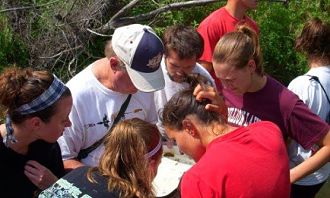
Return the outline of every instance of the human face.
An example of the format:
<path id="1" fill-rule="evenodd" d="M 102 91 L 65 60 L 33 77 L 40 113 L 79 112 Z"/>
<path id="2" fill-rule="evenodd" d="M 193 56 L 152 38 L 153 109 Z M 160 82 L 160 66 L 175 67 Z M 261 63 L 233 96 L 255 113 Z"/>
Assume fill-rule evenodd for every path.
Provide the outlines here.
<path id="1" fill-rule="evenodd" d="M 49 122 L 45 123 L 43 123 L 43 127 L 41 129 L 39 134 L 41 139 L 45 140 L 44 141 L 52 143 L 57 141 L 58 138 L 62 135 L 65 128 L 71 126 L 71 123 L 69 118 L 69 114 L 71 110 L 72 106 L 72 98 L 73 97 L 69 96 L 63 98 L 59 100 L 56 106 L 56 111 L 54 115 L 50 118 Z"/>
<path id="2" fill-rule="evenodd" d="M 189 156 L 197 162 L 202 156 L 205 152 L 205 148 L 202 144 L 200 140 L 200 139 L 194 137 L 187 132 L 187 130 L 181 130 L 173 129 L 166 127 L 165 126 L 166 133 L 169 139 L 176 141 L 177 144 L 180 150 L 181 151 Z"/>
<path id="3" fill-rule="evenodd" d="M 256 9 L 257 5 L 257 0 L 241 0 L 242 5 L 247 9 L 249 10 L 250 9 Z"/>
<path id="4" fill-rule="evenodd" d="M 173 50 L 169 50 L 169 52 L 167 56 L 165 58 L 165 62 L 168 74 L 171 80 L 172 80 L 179 83 L 183 81 L 185 76 L 186 75 L 191 73 L 194 68 L 196 64 L 196 57 L 181 59 L 179 57 L 175 51 Z"/>
<path id="5" fill-rule="evenodd" d="M 213 62 L 214 72 L 215 70 L 216 75 L 221 81 L 221 82 L 225 89 L 228 89 L 235 93 L 235 94 L 242 95 L 248 91 L 252 85 L 252 74 L 253 72 L 250 67 L 246 66 L 243 68 L 237 69 L 233 66 L 230 65 L 226 63 L 221 63 Z"/>

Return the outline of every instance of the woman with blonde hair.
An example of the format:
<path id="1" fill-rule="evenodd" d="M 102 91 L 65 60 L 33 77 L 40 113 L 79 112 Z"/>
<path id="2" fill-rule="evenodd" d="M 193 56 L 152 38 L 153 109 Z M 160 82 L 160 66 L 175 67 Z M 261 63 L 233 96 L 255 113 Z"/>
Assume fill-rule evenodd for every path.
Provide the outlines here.
<path id="1" fill-rule="evenodd" d="M 70 195 L 80 197 L 92 197 L 96 198 L 100 197 L 154 197 L 154 193 L 152 187 L 152 183 L 153 179 L 156 175 L 158 166 L 160 162 L 162 154 L 162 146 L 160 134 L 156 126 L 147 122 L 137 118 L 120 121 L 113 129 L 110 134 L 106 138 L 104 144 L 105 150 L 97 167 L 92 168 L 85 166 L 75 169 L 56 182 L 55 184 L 41 193 L 39 197 L 66 197 Z"/>
<path id="2" fill-rule="evenodd" d="M 58 79 L 52 73 L 45 71 L 35 71 L 31 69 L 20 69 L 16 67 L 5 69 L 0 76 L 0 102 L 2 111 L 5 115 L 5 124 L 0 125 L 0 168 L 2 171 L 0 179 L 0 183 L 1 189 L 0 196 L 18 198 L 35 196 L 39 191 L 47 188 L 65 174 L 60 149 L 57 140 L 62 134 L 65 127 L 71 126 L 71 123 L 68 117 L 72 106 L 72 99 L 70 90 Z"/>
<path id="3" fill-rule="evenodd" d="M 228 123 L 237 126 L 246 126 L 259 121 L 271 121 L 278 125 L 282 132 L 284 140 L 289 137 L 297 142 L 306 149 L 313 149 L 314 153 L 310 158 L 290 170 L 290 176 L 291 184 L 323 166 L 329 160 L 330 152 L 330 126 L 318 116 L 311 111 L 297 96 L 280 83 L 271 77 L 265 74 L 263 70 L 261 50 L 256 33 L 245 25 L 238 27 L 237 31 L 228 33 L 221 38 L 217 44 L 213 56 L 213 66 L 217 77 L 221 80 L 223 87 L 222 93 L 228 108 Z M 222 109 L 217 104 L 222 100 L 216 92 L 216 90 L 198 88 L 195 93 L 198 99 L 204 98 L 208 98 L 213 102 L 212 110 Z"/>

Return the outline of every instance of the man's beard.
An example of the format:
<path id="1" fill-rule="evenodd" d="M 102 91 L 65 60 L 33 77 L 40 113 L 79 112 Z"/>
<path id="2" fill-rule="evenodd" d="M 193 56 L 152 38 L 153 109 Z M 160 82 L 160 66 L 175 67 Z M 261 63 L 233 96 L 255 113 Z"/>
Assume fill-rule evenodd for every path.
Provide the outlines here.
<path id="1" fill-rule="evenodd" d="M 179 80 L 175 80 L 175 79 L 168 71 L 167 74 L 172 81 L 180 83 L 184 82 L 186 79 L 186 74 L 182 75 Z"/>

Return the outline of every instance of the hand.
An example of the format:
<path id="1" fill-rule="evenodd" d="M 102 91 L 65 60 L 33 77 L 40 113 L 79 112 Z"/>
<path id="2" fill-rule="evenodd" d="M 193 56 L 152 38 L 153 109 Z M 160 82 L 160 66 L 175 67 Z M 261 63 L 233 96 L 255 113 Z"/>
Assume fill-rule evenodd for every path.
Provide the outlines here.
<path id="1" fill-rule="evenodd" d="M 50 170 L 42 165 L 36 161 L 31 160 L 26 163 L 24 173 L 34 185 L 36 185 L 39 189 L 43 190 L 47 188 L 57 181 L 58 179 Z"/>
<path id="2" fill-rule="evenodd" d="M 205 107 L 206 110 L 217 112 L 224 117 L 225 121 L 227 121 L 228 115 L 228 111 L 227 106 L 226 106 L 222 95 L 219 94 L 214 87 L 209 86 L 203 87 L 199 85 L 195 88 L 193 95 L 194 94 L 195 98 L 196 96 L 196 100 L 201 101 L 199 100 L 205 99 L 205 98 L 210 100 L 211 102 L 211 104 L 207 104 Z"/>

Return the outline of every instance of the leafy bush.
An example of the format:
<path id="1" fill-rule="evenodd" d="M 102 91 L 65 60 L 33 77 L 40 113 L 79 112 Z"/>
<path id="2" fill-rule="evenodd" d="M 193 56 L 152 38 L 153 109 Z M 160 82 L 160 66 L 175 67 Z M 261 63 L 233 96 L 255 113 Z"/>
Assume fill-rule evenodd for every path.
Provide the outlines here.
<path id="1" fill-rule="evenodd" d="M 259 1 L 257 10 L 249 13 L 252 18 L 256 20 L 261 30 L 260 39 L 264 57 L 264 65 L 266 72 L 273 76 L 284 84 L 288 84 L 292 79 L 306 71 L 306 62 L 305 58 L 294 50 L 294 43 L 296 36 L 301 30 L 303 25 L 307 19 L 313 16 L 329 21 L 330 5 L 330 0 L 292 0 L 286 4 L 269 0 L 270 1 Z M 64 2 L 45 8 L 29 13 L 25 10 L 26 21 L 31 21 L 29 28 L 30 33 L 29 38 L 39 38 L 37 42 L 43 42 L 49 38 L 54 38 L 58 34 L 51 34 L 49 30 L 57 30 L 62 28 L 55 19 L 57 15 L 66 16 L 66 12 L 77 7 L 76 3 L 85 4 L 81 1 L 64 1 Z M 151 21 L 145 21 L 144 24 L 152 24 L 158 35 L 162 35 L 165 28 L 174 24 L 183 24 L 197 27 L 202 20 L 213 11 L 224 5 L 227 0 L 222 0 L 215 3 L 204 6 L 192 7 L 188 9 L 170 11 L 163 13 L 156 17 Z M 0 15 L 0 68 L 8 65 L 15 64 L 22 66 L 28 65 L 31 51 L 27 51 L 25 45 L 30 44 L 26 42 L 24 44 L 12 30 L 9 23 L 4 15 Z M 100 37 L 92 41 L 87 41 L 84 52 L 76 56 L 78 68 L 73 72 L 77 73 L 81 69 L 96 59 L 103 56 L 103 51 L 104 41 L 108 39 Z M 167 4 L 177 2 L 183 2 L 183 0 L 147 0 L 139 2 L 129 14 L 134 15 L 144 14 Z M 60 62 L 51 69 L 60 76 L 67 76 L 70 58 Z M 115 1 L 119 5 L 125 5 L 131 1 L 127 0 Z M 46 0 L 35 1 L 40 4 L 50 2 Z M 29 0 L 23 0 L 26 5 L 32 2 Z M 75 30 L 76 26 L 69 25 L 71 29 Z M 47 50 L 47 46 L 44 46 L 40 51 Z M 85 7 L 89 7 L 88 3 Z"/>
<path id="2" fill-rule="evenodd" d="M 251 11 L 250 16 L 257 21 L 261 31 L 260 37 L 260 41 L 263 52 L 264 60 L 264 65 L 266 72 L 286 85 L 296 76 L 306 72 L 307 68 L 307 63 L 305 58 L 294 50 L 294 44 L 296 36 L 301 30 L 305 22 L 312 17 L 318 17 L 324 20 L 329 20 L 330 2 L 329 0 L 321 1 L 314 1 L 303 0 L 299 1 L 291 1 L 286 5 L 282 3 L 266 2 L 259 3 L 257 11 Z"/>
<path id="3" fill-rule="evenodd" d="M 11 30 L 7 20 L 5 17 L 0 15 L 0 71 L 2 71 L 4 67 L 6 67 L 12 65 L 16 65 L 27 66 L 28 64 L 28 53 L 24 45 L 20 39 Z"/>

